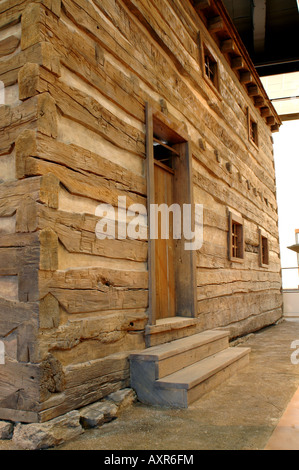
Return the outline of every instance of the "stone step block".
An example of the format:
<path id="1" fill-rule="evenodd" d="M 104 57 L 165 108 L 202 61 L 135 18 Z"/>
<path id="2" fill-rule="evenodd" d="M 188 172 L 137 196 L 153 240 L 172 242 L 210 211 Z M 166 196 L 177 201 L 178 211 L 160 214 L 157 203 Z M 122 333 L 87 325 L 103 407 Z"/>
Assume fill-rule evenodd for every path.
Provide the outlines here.
<path id="1" fill-rule="evenodd" d="M 130 355 L 131 367 L 131 372 L 136 362 L 154 362 L 156 367 L 155 379 L 162 378 L 218 352 L 228 347 L 229 333 L 225 331 L 217 330 L 210 330 L 198 334 L 153 347 L 147 349 Z"/>

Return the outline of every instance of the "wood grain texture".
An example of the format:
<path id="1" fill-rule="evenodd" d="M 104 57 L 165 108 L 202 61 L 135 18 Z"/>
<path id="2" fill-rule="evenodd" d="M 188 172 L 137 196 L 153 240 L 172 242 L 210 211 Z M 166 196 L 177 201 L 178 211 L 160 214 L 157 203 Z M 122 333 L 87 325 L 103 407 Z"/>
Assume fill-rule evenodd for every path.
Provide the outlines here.
<path id="1" fill-rule="evenodd" d="M 0 3 L 0 79 L 5 85 L 10 104 L 0 107 L 0 252 L 0 339 L 5 339 L 8 360 L 0 379 L 0 419 L 44 421 L 99 399 L 129 383 L 128 352 L 145 348 L 145 333 L 156 327 L 156 294 L 172 291 L 172 306 L 176 297 L 176 313 L 189 317 L 192 325 L 169 328 L 159 325 L 159 341 L 163 342 L 202 330 L 225 327 L 233 338 L 278 321 L 281 315 L 281 284 L 275 173 L 271 135 L 275 128 L 270 104 L 261 93 L 234 38 L 222 33 L 226 23 L 216 10 L 214 0 L 193 3 L 188 0 L 32 0 L 6 0 Z M 170 187 L 160 175 L 155 182 L 153 144 L 154 137 L 176 146 L 178 162 L 175 169 L 173 199 L 167 194 L 166 201 L 203 204 L 204 230 L 202 249 L 186 253 L 177 240 L 173 270 L 161 281 L 159 271 L 166 263 L 163 253 L 161 265 L 155 265 L 155 241 L 149 240 L 147 230 L 138 241 L 127 235 L 121 240 L 99 239 L 96 235 L 98 204 L 109 203 L 119 221 L 122 214 L 118 207 L 119 199 L 126 197 L 126 209 L 139 203 L 144 209 L 155 201 L 158 189 Z M 230 210 L 244 220 L 244 260 L 242 264 L 229 260 L 227 253 Z M 205 81 L 201 53 L 206 44 L 219 66 L 219 94 Z M 259 262 L 260 230 L 269 241 L 269 264 L 265 267 Z M 248 109 L 258 127 L 258 147 L 248 139 Z M 174 309 L 162 306 L 167 318 Z M 168 267 L 172 264 L 168 246 Z M 175 293 L 170 280 L 176 279 Z M 127 219 L 120 228 L 129 228 Z M 146 229 L 151 220 L 143 220 Z"/>

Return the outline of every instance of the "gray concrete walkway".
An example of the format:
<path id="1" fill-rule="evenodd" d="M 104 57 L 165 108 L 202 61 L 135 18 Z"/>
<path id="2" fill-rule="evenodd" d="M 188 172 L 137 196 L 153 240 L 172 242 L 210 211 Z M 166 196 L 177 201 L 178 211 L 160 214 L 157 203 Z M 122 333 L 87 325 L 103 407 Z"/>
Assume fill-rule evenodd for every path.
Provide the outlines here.
<path id="1" fill-rule="evenodd" d="M 288 322 L 284 321 L 276 325 L 249 336 L 243 344 L 252 348 L 249 365 L 185 410 L 164 409 L 142 405 L 138 403 L 122 414 L 120 418 L 98 429 L 87 431 L 77 439 L 60 446 L 59 450 L 223 450 L 254 450 L 265 449 L 268 442 L 299 386 L 299 365 L 291 363 L 291 355 L 294 351 L 291 347 L 292 342 L 299 339 L 299 322 Z M 0 442 L 0 448 L 10 448 L 9 443 Z M 287 448 L 288 442 L 283 442 L 282 447 Z"/>

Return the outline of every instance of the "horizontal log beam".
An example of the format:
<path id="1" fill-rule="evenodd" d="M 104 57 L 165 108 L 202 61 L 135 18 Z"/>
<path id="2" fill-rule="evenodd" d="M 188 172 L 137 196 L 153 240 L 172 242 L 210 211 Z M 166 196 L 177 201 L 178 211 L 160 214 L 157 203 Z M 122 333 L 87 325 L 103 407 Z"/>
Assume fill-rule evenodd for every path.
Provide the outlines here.
<path id="1" fill-rule="evenodd" d="M 218 16 L 217 16 L 208 20 L 208 31 L 211 33 L 216 33 L 224 30 L 225 28 L 224 22 L 222 17 Z"/>
<path id="2" fill-rule="evenodd" d="M 261 116 L 265 118 L 266 117 L 267 117 L 271 116 L 271 112 L 269 108 L 268 107 L 264 107 L 260 109 L 261 113 Z"/>
<path id="3" fill-rule="evenodd" d="M 253 83 L 253 79 L 254 80 L 252 75 L 251 72 L 247 71 L 245 72 L 241 72 L 240 75 L 240 82 L 245 85 L 251 83 Z"/>
<path id="4" fill-rule="evenodd" d="M 19 38 L 13 35 L 6 38 L 1 41 L 0 42 L 0 57 L 3 57 L 13 53 L 17 48 L 20 42 Z"/>
<path id="5" fill-rule="evenodd" d="M 260 108 L 264 106 L 265 105 L 265 101 L 263 97 L 261 96 L 259 96 L 254 98 L 254 106 L 258 108 Z"/>
<path id="6" fill-rule="evenodd" d="M 196 10 L 202 10 L 211 6 L 211 4 L 210 0 L 195 0 L 194 2 L 194 6 Z"/>
<path id="7" fill-rule="evenodd" d="M 248 94 L 249 96 L 253 96 L 254 97 L 259 95 L 259 89 L 257 85 L 251 85 L 247 87 Z"/>
<path id="8" fill-rule="evenodd" d="M 275 124 L 275 120 L 274 116 L 268 116 L 266 120 L 268 125 L 273 125 Z"/>
<path id="9" fill-rule="evenodd" d="M 223 53 L 227 53 L 234 52 L 236 49 L 236 44 L 234 40 L 232 39 L 227 39 L 221 43 L 221 52 Z"/>
<path id="10" fill-rule="evenodd" d="M 237 70 L 243 68 L 245 64 L 243 57 L 240 56 L 238 57 L 233 58 L 231 62 L 231 66 L 233 70 Z"/>
<path id="11" fill-rule="evenodd" d="M 271 126 L 271 131 L 272 133 L 279 132 L 279 126 L 280 128 L 279 124 L 276 124 Z"/>

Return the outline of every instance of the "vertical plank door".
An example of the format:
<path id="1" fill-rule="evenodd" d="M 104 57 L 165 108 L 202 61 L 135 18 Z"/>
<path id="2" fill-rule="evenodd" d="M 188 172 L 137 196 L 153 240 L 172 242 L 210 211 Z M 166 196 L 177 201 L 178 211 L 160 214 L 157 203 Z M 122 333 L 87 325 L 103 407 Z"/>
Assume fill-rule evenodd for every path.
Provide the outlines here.
<path id="1" fill-rule="evenodd" d="M 155 244 L 155 270 L 156 292 L 156 319 L 175 317 L 175 282 L 174 259 L 173 221 L 172 213 L 170 211 L 169 222 L 169 238 L 164 240 L 161 236 L 161 217 L 159 212 L 158 225 L 158 238 Z M 173 189 L 173 171 L 160 163 L 155 162 L 154 168 L 155 178 L 155 204 L 166 204 L 169 208 L 173 203 L 174 198 Z"/>

